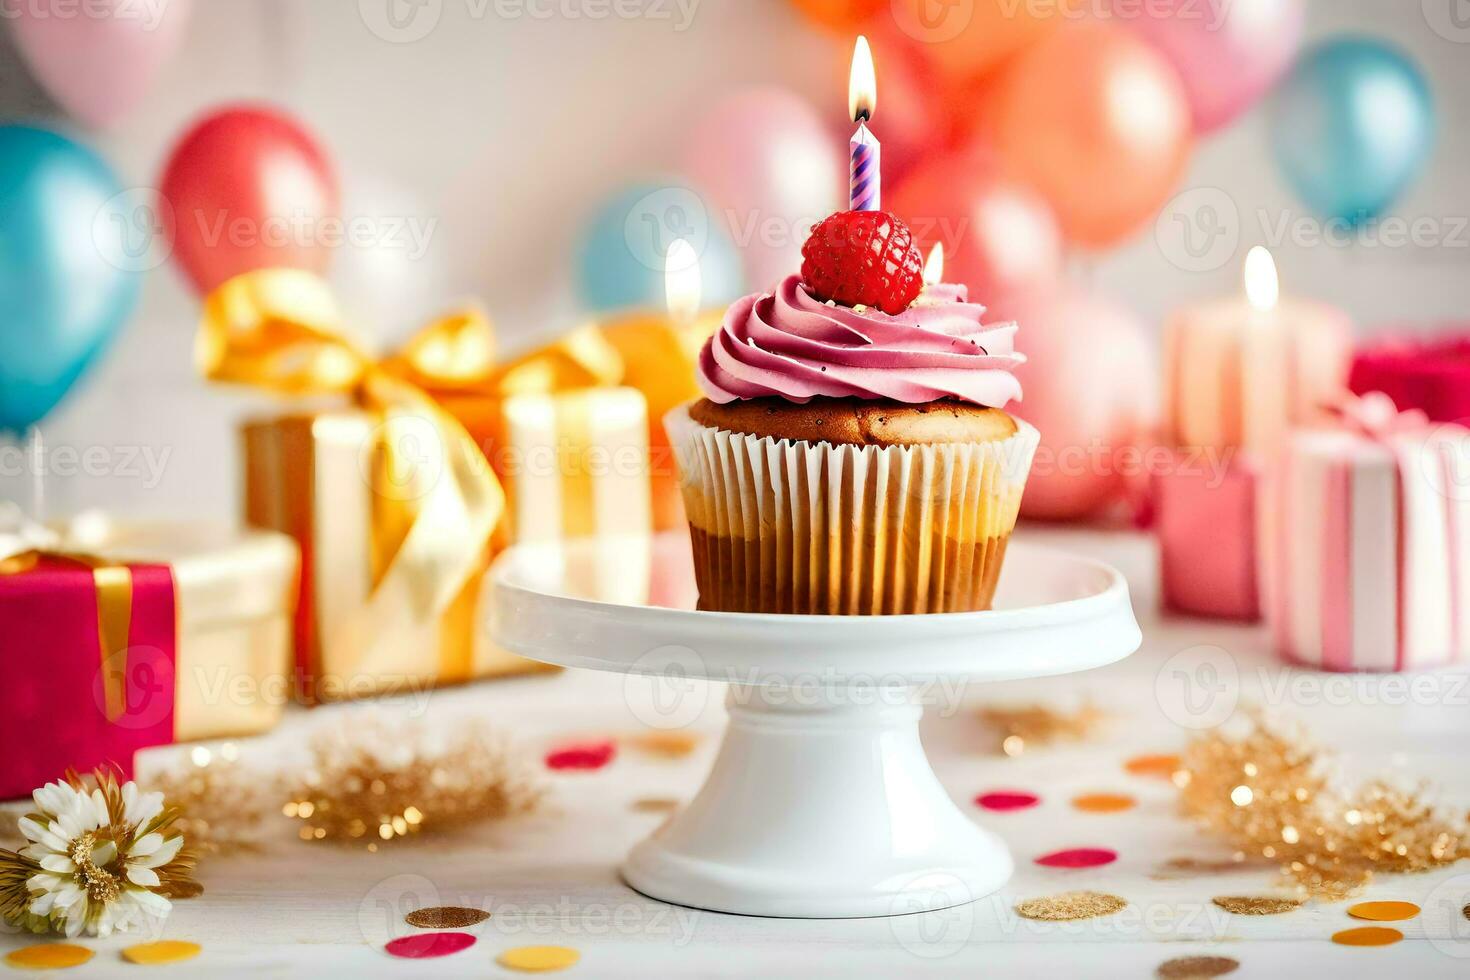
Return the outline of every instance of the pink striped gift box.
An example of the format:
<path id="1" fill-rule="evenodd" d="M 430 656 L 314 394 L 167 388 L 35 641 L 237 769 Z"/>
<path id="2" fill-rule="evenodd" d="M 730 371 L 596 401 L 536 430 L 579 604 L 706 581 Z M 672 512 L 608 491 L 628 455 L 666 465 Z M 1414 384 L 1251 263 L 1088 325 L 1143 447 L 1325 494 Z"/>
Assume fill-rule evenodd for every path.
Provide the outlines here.
<path id="1" fill-rule="evenodd" d="M 1419 413 L 1397 414 L 1385 396 L 1373 394 L 1344 408 L 1341 429 L 1297 431 L 1289 439 L 1268 491 L 1271 502 L 1266 530 L 1267 614 L 1277 651 L 1289 661 L 1324 670 L 1392 672 L 1470 663 L 1470 429 L 1431 424 Z"/>

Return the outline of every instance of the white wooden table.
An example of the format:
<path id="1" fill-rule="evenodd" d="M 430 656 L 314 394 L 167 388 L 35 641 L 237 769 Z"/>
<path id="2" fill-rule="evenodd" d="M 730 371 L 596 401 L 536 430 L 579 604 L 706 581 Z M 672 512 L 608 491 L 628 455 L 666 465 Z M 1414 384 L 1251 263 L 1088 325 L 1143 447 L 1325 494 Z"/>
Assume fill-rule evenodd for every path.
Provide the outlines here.
<path id="1" fill-rule="evenodd" d="M 1418 902 L 1426 914 L 1399 926 L 1408 939 L 1386 948 L 1350 948 L 1330 943 L 1330 934 L 1355 924 L 1340 905 L 1314 904 L 1288 915 L 1254 918 L 1228 915 L 1209 902 L 1214 895 L 1270 893 L 1272 873 L 1251 871 L 1184 878 L 1159 875 L 1168 858 L 1222 856 L 1177 815 L 1170 785 L 1126 774 L 1121 763 L 1134 754 L 1178 750 L 1196 725 L 1215 721 L 1234 704 L 1264 703 L 1304 722 L 1318 739 L 1339 749 L 1350 774 L 1391 773 L 1434 780 L 1447 804 L 1470 807 L 1470 684 L 1463 675 L 1422 683 L 1284 673 L 1268 655 L 1262 630 L 1158 617 L 1152 545 L 1142 535 L 1024 528 L 1027 537 L 1105 558 L 1128 574 L 1146 639 L 1142 651 L 1118 665 L 1078 676 L 972 687 L 927 715 L 923 735 L 937 772 L 953 796 L 1009 843 L 1018 871 L 1003 893 L 968 906 L 901 917 L 826 921 L 748 918 L 672 907 L 645 899 L 619 882 L 615 868 L 628 849 L 663 818 L 629 806 L 642 797 L 688 797 L 709 765 L 724 715 L 719 690 L 695 689 L 704 704 L 692 728 L 707 736 L 692 757 L 671 762 L 625 753 L 599 772 L 552 775 L 551 805 L 535 816 L 446 837 L 414 839 L 373 852 L 295 840 L 293 822 L 282 818 L 258 855 L 212 859 L 200 869 L 206 896 L 177 905 L 161 936 L 202 942 L 203 957 L 172 969 L 181 976 L 511 976 L 493 960 L 505 948 L 545 944 L 574 946 L 583 958 L 568 977 L 724 976 L 886 978 L 921 972 L 937 976 L 1150 977 L 1164 960 L 1193 955 L 1228 956 L 1242 963 L 1235 976 L 1470 977 L 1470 924 L 1458 912 L 1470 899 L 1470 862 L 1451 872 L 1381 879 L 1366 897 Z M 474 716 L 511 728 L 535 754 L 565 737 L 637 731 L 638 678 L 570 671 L 433 693 L 426 701 L 385 703 L 375 709 L 391 714 L 421 712 L 435 726 Z M 974 710 L 982 704 L 1041 702 L 1070 707 L 1090 698 L 1114 717 L 1106 731 L 1088 744 L 1031 751 L 1016 760 L 999 755 Z M 435 961 L 394 960 L 381 952 L 385 940 L 413 931 L 401 922 L 405 911 L 434 904 L 473 905 L 492 911 L 471 949 Z M 1018 900 L 1083 888 L 1121 895 L 1131 907 L 1112 917 L 1059 925 L 1021 920 L 1011 911 Z M 285 765 L 301 756 L 305 732 L 365 707 L 342 706 L 293 713 L 276 733 L 237 744 L 245 761 Z M 1099 870 L 1065 871 L 1037 867 L 1032 858 L 1062 847 L 1113 847 L 1121 859 Z M 968 802 L 976 793 L 1001 787 L 1034 791 L 1044 799 L 1039 808 L 1009 814 L 980 811 Z M 1078 813 L 1068 801 L 1083 791 L 1122 791 L 1140 799 L 1137 810 L 1107 815 Z M 71 973 L 79 977 L 136 974 L 115 952 L 136 937 L 98 941 L 95 960 Z M 143 769 L 169 765 L 180 748 L 150 752 Z M 31 940 L 0 935 L 0 953 Z"/>

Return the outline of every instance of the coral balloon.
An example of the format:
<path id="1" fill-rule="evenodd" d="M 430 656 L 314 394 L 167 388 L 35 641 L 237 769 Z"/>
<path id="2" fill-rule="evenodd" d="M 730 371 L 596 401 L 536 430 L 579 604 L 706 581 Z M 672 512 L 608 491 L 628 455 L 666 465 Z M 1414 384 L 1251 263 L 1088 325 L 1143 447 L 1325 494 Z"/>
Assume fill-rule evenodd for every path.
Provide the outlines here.
<path id="1" fill-rule="evenodd" d="M 923 165 L 904 180 L 886 202 L 890 210 L 908 222 L 925 253 L 938 241 L 945 247 L 946 280 L 967 285 L 975 302 L 990 303 L 999 295 L 1051 283 L 1060 273 L 1064 259 L 1061 231 L 1047 202 L 1032 189 L 996 174 L 994 163 L 978 153 L 964 152 Z"/>
<path id="2" fill-rule="evenodd" d="M 887 6 L 888 0 L 792 0 L 793 6 L 809 19 L 827 29 L 844 34 L 856 32 L 873 19 L 878 12 Z"/>
<path id="3" fill-rule="evenodd" d="M 95 127 L 107 126 L 122 117 L 142 99 L 182 41 L 190 10 L 190 0 L 173 0 L 153 4 L 116 0 L 91 0 L 67 17 L 57 4 L 15 3 L 13 28 L 16 45 L 34 75 L 61 106 L 82 123 Z"/>
<path id="4" fill-rule="evenodd" d="M 978 78 L 1003 60 L 1041 39 L 1074 14 L 1081 0 L 1052 0 L 1040 3 L 1028 3 L 1015 0 L 891 0 L 891 16 L 901 32 L 916 42 L 916 46 L 949 80 L 960 81 Z"/>
<path id="5" fill-rule="evenodd" d="M 1290 66 L 1300 46 L 1304 19 L 1304 0 L 1153 0 L 1140 15 L 1123 21 L 1168 59 L 1180 75 L 1190 105 L 1196 136 L 1214 131 L 1240 115 L 1262 97 Z M 1136 0 L 1113 0 L 1119 12 L 1136 4 Z"/>
<path id="6" fill-rule="evenodd" d="M 704 114 L 688 140 L 682 173 L 706 193 L 720 224 L 742 250 L 747 278 L 754 284 L 771 284 L 800 267 L 800 250 L 812 224 L 846 204 L 846 166 L 823 120 L 802 98 L 781 89 L 749 89 L 721 102 Z"/>
<path id="7" fill-rule="evenodd" d="M 1152 218 L 1172 193 L 1188 162 L 1192 145 L 1190 110 L 1178 73 L 1156 52 L 1134 34 L 1105 22 L 1068 24 L 1020 55 L 998 78 L 981 129 L 1001 155 L 1008 172 L 1035 185 L 1050 201 L 1068 238 L 1084 247 L 1103 248 L 1117 243 Z"/>
<path id="8" fill-rule="evenodd" d="M 1320 215 L 1357 225 L 1378 215 L 1404 191 L 1421 172 L 1433 148 L 1437 125 L 1432 97 L 1422 71 L 1410 57 L 1393 47 L 1371 39 L 1341 38 L 1324 42 L 1305 54 L 1278 91 L 1272 106 L 1272 140 L 1278 164 L 1299 196 Z"/>
<path id="9" fill-rule="evenodd" d="M 1072 286 L 1053 286 L 1007 297 L 994 308 L 994 318 L 1020 323 L 1019 347 L 1029 358 L 1018 373 L 1025 399 L 1011 410 L 1040 429 L 1042 440 L 1023 500 L 1022 514 L 1040 519 L 1063 520 L 1096 517 L 1128 497 L 1131 481 L 1143 475 L 1131 471 L 1122 451 L 1135 446 L 1153 429 L 1158 412 L 1158 373 L 1156 356 L 1141 321 L 1124 307 Z"/>
<path id="10" fill-rule="evenodd" d="M 172 253 L 200 294 L 205 294 L 230 277 L 259 268 L 286 267 L 325 272 L 333 246 L 341 242 L 338 184 L 327 155 L 300 123 L 280 111 L 260 106 L 231 106 L 215 111 L 194 125 L 175 146 L 161 179 L 161 192 L 171 206 L 176 227 Z"/>
<path id="11" fill-rule="evenodd" d="M 19 431 L 39 421 L 63 399 L 80 376 L 97 360 L 136 306 L 140 288 L 139 268 L 131 263 L 135 212 L 108 165 L 89 148 L 51 131 L 6 124 L 0 127 L 0 309 L 0 431 Z"/>

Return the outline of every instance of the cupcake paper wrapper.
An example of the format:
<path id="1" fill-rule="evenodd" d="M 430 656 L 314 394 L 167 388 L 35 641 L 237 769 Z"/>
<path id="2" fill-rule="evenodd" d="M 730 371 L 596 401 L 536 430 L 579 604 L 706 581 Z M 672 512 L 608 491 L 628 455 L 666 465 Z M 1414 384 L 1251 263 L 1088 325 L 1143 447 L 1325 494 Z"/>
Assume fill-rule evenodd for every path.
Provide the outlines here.
<path id="1" fill-rule="evenodd" d="M 828 614 L 889 614 L 964 611 L 989 608 L 1039 436 L 1034 428 L 1018 420 L 1018 433 L 1002 441 L 887 447 L 839 445 L 740 434 L 697 424 L 685 407 L 670 413 L 665 422 L 678 453 L 684 497 L 689 515 L 701 608 L 728 611 Z"/>

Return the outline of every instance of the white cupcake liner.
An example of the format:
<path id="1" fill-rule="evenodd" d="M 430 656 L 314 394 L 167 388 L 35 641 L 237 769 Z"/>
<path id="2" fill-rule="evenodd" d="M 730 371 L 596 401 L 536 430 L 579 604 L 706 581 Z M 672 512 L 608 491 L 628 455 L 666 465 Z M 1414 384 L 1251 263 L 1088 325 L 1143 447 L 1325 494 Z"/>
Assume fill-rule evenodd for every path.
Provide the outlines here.
<path id="1" fill-rule="evenodd" d="M 685 405 L 666 416 L 666 426 L 678 455 L 683 493 L 690 523 L 701 608 L 731 611 L 830 614 L 888 614 L 963 611 L 989 608 L 1040 433 L 1019 419 L 1015 435 L 1001 441 L 885 447 L 840 445 L 739 434 L 693 422 Z"/>

